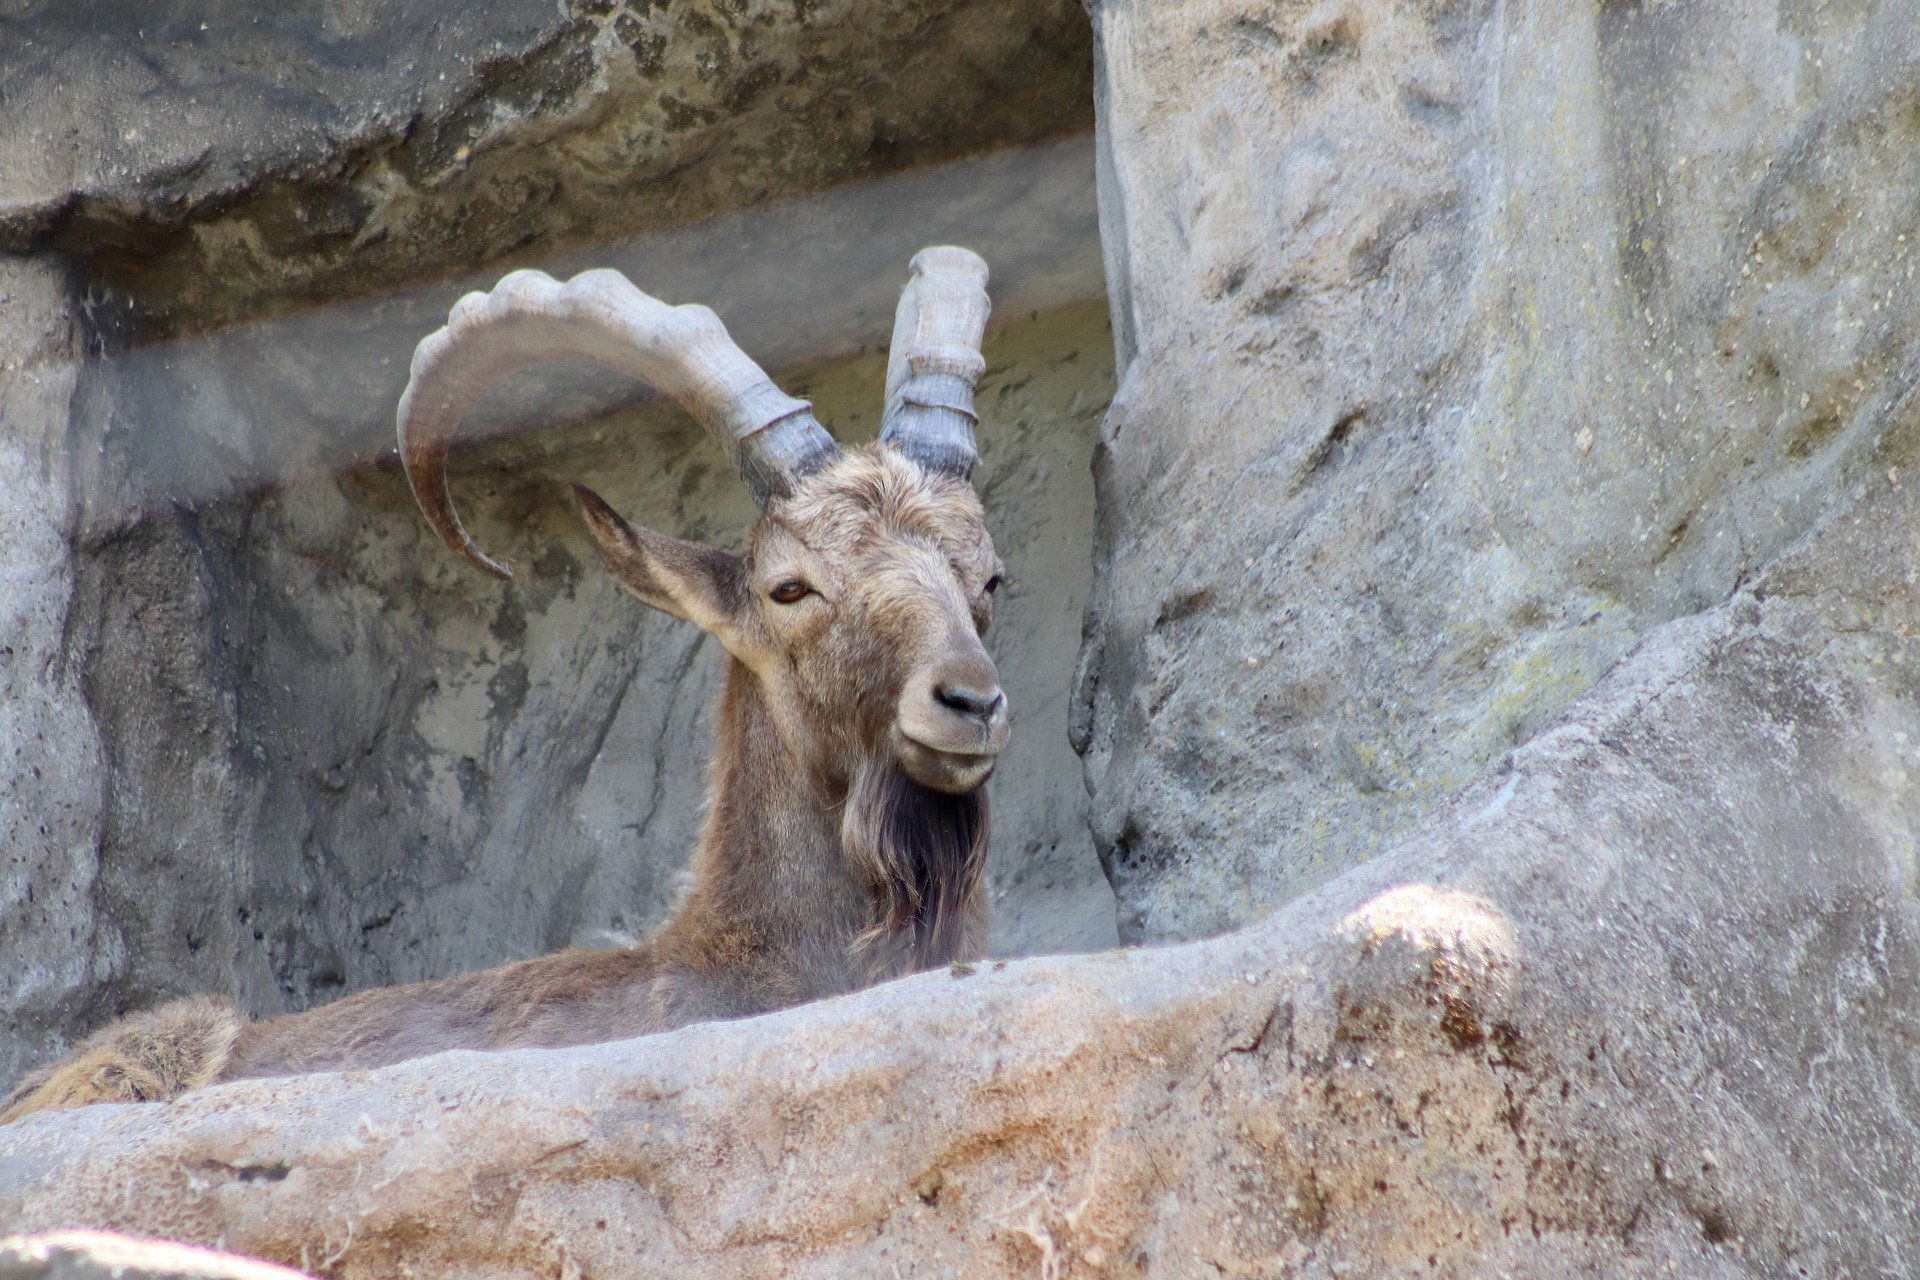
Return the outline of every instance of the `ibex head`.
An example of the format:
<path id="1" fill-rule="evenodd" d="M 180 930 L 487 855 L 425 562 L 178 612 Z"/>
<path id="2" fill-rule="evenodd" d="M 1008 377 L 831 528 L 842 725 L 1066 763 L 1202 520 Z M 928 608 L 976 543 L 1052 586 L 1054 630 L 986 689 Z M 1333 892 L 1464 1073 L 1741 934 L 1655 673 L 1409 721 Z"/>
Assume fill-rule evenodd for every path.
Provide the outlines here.
<path id="1" fill-rule="evenodd" d="M 453 510 L 444 469 L 448 446 L 460 418 L 484 389 L 516 368 L 551 359 L 587 360 L 636 375 L 675 399 L 720 439 L 762 509 L 738 555 L 632 526 L 590 490 L 576 486 L 579 516 L 609 570 L 641 601 L 705 628 L 758 680 L 781 736 L 800 765 L 831 785 L 849 787 L 884 763 L 932 791 L 965 795 L 983 783 L 1007 737 L 1007 704 L 982 641 L 1002 571 L 970 481 L 975 455 L 973 389 L 984 367 L 979 348 L 988 310 L 985 263 L 968 250 L 941 246 L 917 254 L 896 317 L 880 443 L 843 451 L 801 402 L 781 393 L 705 307 L 663 305 L 611 270 L 588 271 L 563 285 L 534 270 L 511 273 L 489 294 L 472 293 L 455 305 L 447 325 L 420 343 L 398 414 L 400 447 L 415 496 L 439 536 L 478 567 L 504 578 L 510 571 L 475 546 Z"/>

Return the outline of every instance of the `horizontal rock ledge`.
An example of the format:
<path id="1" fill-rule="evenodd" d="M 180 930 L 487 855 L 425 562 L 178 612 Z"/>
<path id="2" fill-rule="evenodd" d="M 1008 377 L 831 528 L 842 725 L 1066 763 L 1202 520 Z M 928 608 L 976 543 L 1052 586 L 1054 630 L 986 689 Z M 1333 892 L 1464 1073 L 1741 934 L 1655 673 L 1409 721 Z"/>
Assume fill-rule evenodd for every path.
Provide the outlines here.
<path id="1" fill-rule="evenodd" d="M 9 95 L 0 130 L 0 251 L 57 250 L 165 326 L 201 327 L 301 301 L 340 297 L 469 268 L 508 253 L 542 252 L 663 227 L 976 150 L 1090 128 L 1091 38 L 1085 13 L 1071 0 L 864 0 L 832 4 L 619 5 L 596 0 L 477 0 L 457 7 L 425 0 L 341 0 L 322 9 L 265 7 L 228 0 L 100 0 L 78 21 L 63 6 L 31 0 L 9 13 L 0 67 Z"/>

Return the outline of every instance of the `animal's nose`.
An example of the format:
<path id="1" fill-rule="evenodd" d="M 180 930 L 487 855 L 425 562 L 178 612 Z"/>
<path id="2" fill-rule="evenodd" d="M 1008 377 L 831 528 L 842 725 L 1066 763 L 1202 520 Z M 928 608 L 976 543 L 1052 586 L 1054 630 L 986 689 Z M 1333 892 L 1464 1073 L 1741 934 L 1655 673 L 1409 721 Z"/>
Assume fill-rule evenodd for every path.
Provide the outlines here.
<path id="1" fill-rule="evenodd" d="M 984 720 L 990 719 L 1004 703 L 1004 695 L 998 687 L 979 688 L 962 683 L 945 683 L 934 686 L 933 698 L 943 706 L 960 714 Z"/>

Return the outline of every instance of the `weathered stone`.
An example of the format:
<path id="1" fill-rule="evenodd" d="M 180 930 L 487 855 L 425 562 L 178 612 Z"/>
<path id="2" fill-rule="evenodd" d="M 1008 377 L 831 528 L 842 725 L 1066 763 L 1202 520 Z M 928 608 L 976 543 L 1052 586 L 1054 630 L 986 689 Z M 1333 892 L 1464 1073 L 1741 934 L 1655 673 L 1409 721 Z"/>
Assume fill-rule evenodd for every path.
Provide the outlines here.
<path id="1" fill-rule="evenodd" d="M 0 1072 L 63 1048 L 79 993 L 93 990 L 118 954 L 110 927 L 103 928 L 93 904 L 101 829 L 100 796 L 107 782 L 100 734 L 87 706 L 80 667 L 62 658 L 66 634 L 78 620 L 74 597 L 79 558 L 72 543 L 76 519 L 69 440 L 80 336 L 66 272 L 53 263 L 0 258 L 0 958 L 0 1000 L 7 1028 Z"/>
<path id="2" fill-rule="evenodd" d="M 0 130 L 0 247 L 55 246 L 167 324 L 205 325 L 297 299 L 333 297 L 576 241 L 628 235 L 874 173 L 1083 127 L 1089 117 L 1087 22 L 1071 0 L 763 0 L 661 4 L 597 0 L 483 0 L 455 5 L 426 0 L 265 7 L 240 0 L 126 0 L 78 7 L 33 0 L 0 17 L 0 78 L 9 88 Z"/>
<path id="3" fill-rule="evenodd" d="M 1920 115 L 1914 92 L 1920 8 L 1905 0 L 1837 6 L 1329 3 L 1278 7 L 1227 0 L 1156 3 L 1098 3 L 1104 225 L 1124 379 L 1101 449 L 1099 567 L 1076 733 L 1086 752 L 1097 836 L 1131 939 L 1195 937 L 1247 919 L 1377 852 L 1593 683 L 1648 627 L 1722 600 L 1856 484 L 1896 463 L 1920 358 L 1920 295 L 1911 282 L 1920 241 Z"/>
<path id="4" fill-rule="evenodd" d="M 41 1114 L 0 1130 L 0 1218 L 34 1228 L 79 1222 L 213 1241 L 342 1277 L 598 1275 L 1214 1275 L 1896 1275 L 1920 1258 L 1920 1129 L 1911 1046 L 1920 1028 L 1920 914 L 1911 834 L 1920 798 L 1920 618 L 1905 571 L 1920 492 L 1884 481 L 1727 605 L 1657 629 L 1597 688 L 1401 845 L 1237 933 L 1197 944 L 930 974 L 770 1017 L 583 1049 L 436 1056 L 390 1069 L 220 1086 L 173 1103 Z"/>
<path id="5" fill-rule="evenodd" d="M 144 1240 L 102 1232 L 68 1231 L 37 1236 L 0 1239 L 0 1280 L 297 1280 L 300 1273 L 233 1255 L 166 1242 Z"/>
<path id="6" fill-rule="evenodd" d="M 611 266 L 662 299 L 714 307 L 742 347 L 778 375 L 885 348 L 908 260 L 921 246 L 944 241 L 972 246 L 989 260 L 998 321 L 1068 308 L 1104 298 L 1090 135 L 1001 150 L 945 165 L 853 184 L 644 235 L 614 234 L 587 248 L 529 263 L 559 277 Z M 191 334 L 157 337 L 121 306 L 89 302 L 95 344 L 84 379 L 98 388 L 79 429 L 106 438 L 109 454 L 85 485 L 91 526 L 139 518 L 152 509 L 203 503 L 375 464 L 393 453 L 394 412 L 415 343 L 445 322 L 450 306 L 467 291 L 491 289 L 507 268 L 495 264 L 430 284 L 388 289 Z M 572 424 L 645 401 L 645 387 L 583 365 L 546 365 L 508 379 L 476 406 L 461 434 L 463 444 Z"/>

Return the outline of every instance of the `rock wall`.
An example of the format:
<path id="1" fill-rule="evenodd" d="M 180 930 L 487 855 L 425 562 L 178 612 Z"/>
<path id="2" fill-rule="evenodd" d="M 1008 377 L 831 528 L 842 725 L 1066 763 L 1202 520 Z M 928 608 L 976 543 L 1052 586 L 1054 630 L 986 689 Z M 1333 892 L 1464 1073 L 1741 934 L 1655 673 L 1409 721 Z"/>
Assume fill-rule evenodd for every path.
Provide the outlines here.
<path id="1" fill-rule="evenodd" d="M 386 1070 L 219 1086 L 165 1107 L 95 1108 L 0 1128 L 0 1222 L 161 1232 L 335 1275 L 1010 1275 L 1900 1275 L 1920 1267 L 1919 842 L 1920 701 L 1913 249 L 1920 227 L 1920 43 L 1913 0 L 1801 6 L 1104 0 L 1096 6 L 1101 212 L 1120 386 L 1099 430 L 1087 633 L 1069 724 L 1085 759 L 1093 834 L 1131 939 L 1184 944 L 954 968 L 766 1018 L 569 1051 L 442 1055 Z M 6 820 L 75 798 L 77 818 L 34 833 L 33 896 L 8 901 L 9 950 L 69 966 L 7 980 L 51 994 L 45 1040 L 124 971 L 157 988 L 214 955 L 258 1004 L 455 963 L 470 876 L 515 947 L 634 926 L 578 906 L 664 887 L 620 824 L 672 789 L 672 757 L 640 795 L 599 764 L 691 722 L 701 659 L 582 574 L 547 481 L 584 471 L 643 519 L 710 533 L 725 499 L 685 433 L 642 408 L 608 420 L 605 385 L 511 405 L 460 475 L 488 536 L 529 572 L 520 588 L 490 588 L 423 554 L 393 475 L 361 455 L 367 414 L 262 432 L 327 366 L 284 377 L 303 336 L 363 329 L 373 362 L 408 299 L 225 348 L 16 385 L 74 432 L 70 481 L 27 449 L 0 466 L 39 558 L 0 586 L 65 659 L 9 669 L 23 709 L 59 735 L 62 771 L 0 793 Z M 1072 311 L 1001 331 L 997 404 L 1034 427 L 986 479 L 1035 609 L 1008 641 L 1057 647 L 1079 527 L 1052 506 L 1073 448 L 1038 427 L 1099 412 L 1096 320 Z M 132 338 L 220 308 L 163 290 L 153 312 L 36 262 L 19 287 L 89 303 L 18 314 L 24 343 L 57 355 L 85 340 L 136 353 Z M 1014 934 L 1102 899 L 1052 837 L 997 855 Z M 140 896 L 186 857 L 204 882 L 316 927 L 196 934 L 197 899 Z M 1071 789 L 1034 759 L 1018 811 L 1067 832 Z M 453 817 L 456 842 L 420 849 L 396 798 L 416 792 Z M 385 914 L 399 861 L 351 845 L 370 828 L 405 852 L 417 908 Z M 606 860 L 520 864 L 571 822 Z M 301 852 L 251 886 L 237 832 Z M 858 362 L 802 377 L 823 405 L 872 375 Z M 520 439 L 524 403 L 559 404 L 579 425 Z M 612 705 L 597 682 L 625 669 L 648 696 Z M 74 944 L 40 890 L 83 902 Z M 142 414 L 141 367 L 178 389 Z M 193 463 L 142 489 L 184 437 Z M 836 326 L 868 314 L 857 272 Z M 197 476 L 215 497 L 156 504 Z M 639 436 L 663 473 L 631 468 Z"/>
<path id="2" fill-rule="evenodd" d="M 689 0 L 668 4 L 591 0 L 348 0 L 323 6 L 260 6 L 241 0 L 106 0 L 77 9 L 54 0 L 26 0 L 0 15 L 0 79 L 8 84 L 6 121 L 0 123 L 0 250 L 54 250 L 77 260 L 96 283 L 134 296 L 156 324 L 202 328 L 303 300 L 332 299 L 473 264 L 685 223 L 711 214 L 1002 144 L 1079 131 L 1089 120 L 1088 27 L 1072 0 Z"/>
<path id="3" fill-rule="evenodd" d="M 1076 731 L 1087 756 L 1098 842 L 1131 940 L 1195 937 L 1246 919 L 1370 857 L 1589 687 L 1648 627 L 1722 600 L 1863 479 L 1897 466 L 1920 372 L 1914 251 L 1920 240 L 1920 100 L 1914 92 L 1920 10 L 1905 0 L 1832 6 L 1421 3 L 1097 3 L 1103 219 L 1124 380 L 1103 433 L 1098 584 Z"/>
<path id="4" fill-rule="evenodd" d="M 112 959 L 96 946 L 90 892 L 98 871 L 106 765 L 100 731 L 87 704 L 81 670 L 64 655 L 66 632 L 77 620 L 76 510 L 66 432 L 74 398 L 81 336 L 71 304 L 70 278 L 57 264 L 4 259 L 0 265 L 0 475 L 0 667 L 0 956 L 0 1001 L 7 1027 L 0 1069 L 12 1073 L 28 1055 L 41 1056 L 63 1041 L 36 1037 L 34 1030 L 60 1021 L 75 992 L 90 990 Z"/>

